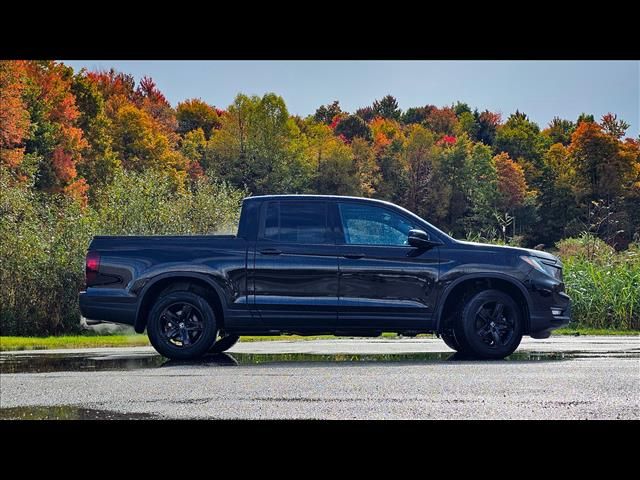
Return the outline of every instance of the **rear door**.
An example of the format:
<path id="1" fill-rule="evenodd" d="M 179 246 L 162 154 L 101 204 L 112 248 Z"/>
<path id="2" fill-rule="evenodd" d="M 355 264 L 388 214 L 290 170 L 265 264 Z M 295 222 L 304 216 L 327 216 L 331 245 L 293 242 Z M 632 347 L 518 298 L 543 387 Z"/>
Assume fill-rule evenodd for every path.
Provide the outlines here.
<path id="1" fill-rule="evenodd" d="M 329 203 L 320 199 L 280 200 L 267 201 L 262 205 L 261 218 L 256 246 L 253 280 L 254 284 L 254 305 L 266 327 L 275 330 L 303 330 L 331 329 L 336 325 L 338 298 L 338 263 L 336 254 L 332 216 L 329 211 Z"/>
<path id="2" fill-rule="evenodd" d="M 337 250 L 339 266 L 339 301 L 338 328 L 348 330 L 380 330 L 389 329 L 424 330 L 430 327 L 433 319 L 437 292 L 435 286 L 438 274 L 439 257 L 438 248 L 426 250 L 414 248 L 407 244 L 408 232 L 413 228 L 425 229 L 412 219 L 388 207 L 366 202 L 344 201 L 338 203 L 336 208 L 338 217 Z"/>

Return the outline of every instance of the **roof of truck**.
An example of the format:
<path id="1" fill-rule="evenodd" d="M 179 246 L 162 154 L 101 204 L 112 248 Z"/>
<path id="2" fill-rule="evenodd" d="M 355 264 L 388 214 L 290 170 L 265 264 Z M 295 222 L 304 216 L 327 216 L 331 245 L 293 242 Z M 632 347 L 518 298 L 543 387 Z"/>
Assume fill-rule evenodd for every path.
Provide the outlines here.
<path id="1" fill-rule="evenodd" d="M 264 195 L 247 197 L 243 200 L 269 200 L 292 199 L 309 199 L 342 200 L 346 199 L 351 200 L 358 200 L 371 201 L 394 205 L 387 201 L 377 199 L 351 196 L 329 195 L 307 194 L 279 194 L 275 195 Z"/>

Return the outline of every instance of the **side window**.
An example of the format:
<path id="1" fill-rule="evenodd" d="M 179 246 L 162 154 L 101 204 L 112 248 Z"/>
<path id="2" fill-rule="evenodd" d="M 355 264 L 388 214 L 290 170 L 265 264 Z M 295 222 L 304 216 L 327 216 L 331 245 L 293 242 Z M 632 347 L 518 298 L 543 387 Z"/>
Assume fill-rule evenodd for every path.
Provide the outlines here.
<path id="1" fill-rule="evenodd" d="M 279 202 L 270 202 L 267 207 L 265 219 L 265 223 L 264 238 L 270 240 L 279 240 Z"/>
<path id="2" fill-rule="evenodd" d="M 318 244 L 331 243 L 327 221 L 327 204 L 322 202 L 271 202 L 267 207 L 265 221 L 264 238 L 269 240 L 294 243 L 311 244 Z"/>
<path id="3" fill-rule="evenodd" d="M 407 245 L 408 231 L 415 227 L 402 216 L 382 207 L 353 203 L 339 203 L 339 208 L 346 244 L 403 246 Z"/>

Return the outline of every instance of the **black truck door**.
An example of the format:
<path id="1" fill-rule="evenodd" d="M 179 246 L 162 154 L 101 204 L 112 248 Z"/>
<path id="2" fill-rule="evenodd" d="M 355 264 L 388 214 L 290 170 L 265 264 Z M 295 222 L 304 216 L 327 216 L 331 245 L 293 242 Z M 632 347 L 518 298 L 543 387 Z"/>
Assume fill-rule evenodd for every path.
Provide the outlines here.
<path id="1" fill-rule="evenodd" d="M 302 331 L 334 327 L 337 317 L 338 295 L 338 263 L 335 249 L 334 234 L 330 219 L 328 202 L 321 199 L 279 200 L 263 202 L 256 246 L 253 277 L 254 287 L 254 307 L 267 328 L 277 330 Z"/>
<path id="2" fill-rule="evenodd" d="M 339 230 L 337 250 L 339 265 L 339 299 L 338 328 L 347 330 L 424 329 L 432 325 L 437 292 L 435 288 L 438 272 L 438 248 L 422 250 L 409 246 L 407 242 L 409 229 L 422 227 L 415 225 L 413 220 L 381 205 L 375 205 L 352 201 L 338 202 L 337 213 Z"/>

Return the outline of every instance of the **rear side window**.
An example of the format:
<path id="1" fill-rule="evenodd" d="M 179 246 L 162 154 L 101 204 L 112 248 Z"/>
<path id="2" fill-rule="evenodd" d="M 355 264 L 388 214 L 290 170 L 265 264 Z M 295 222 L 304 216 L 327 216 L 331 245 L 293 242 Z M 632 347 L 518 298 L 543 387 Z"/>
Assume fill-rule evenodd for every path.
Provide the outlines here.
<path id="1" fill-rule="evenodd" d="M 328 226 L 327 204 L 323 202 L 270 202 L 267 207 L 265 219 L 264 238 L 268 240 L 293 243 L 312 244 L 321 244 L 332 243 Z"/>

